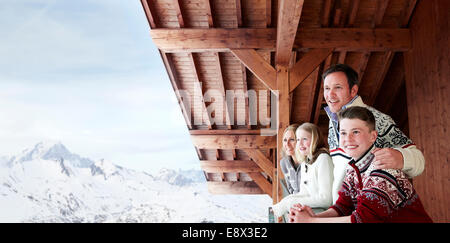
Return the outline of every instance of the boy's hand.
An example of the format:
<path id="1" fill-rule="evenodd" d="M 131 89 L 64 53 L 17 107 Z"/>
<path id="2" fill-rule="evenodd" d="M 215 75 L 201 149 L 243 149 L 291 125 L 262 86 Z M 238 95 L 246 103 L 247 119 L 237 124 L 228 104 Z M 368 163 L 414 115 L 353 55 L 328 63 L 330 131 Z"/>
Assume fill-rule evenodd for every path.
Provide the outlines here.
<path id="1" fill-rule="evenodd" d="M 308 206 L 303 206 L 300 204 L 296 204 L 295 206 L 294 204 L 290 210 L 288 218 L 289 218 L 289 222 L 292 223 L 309 222 L 312 217 L 315 217 L 315 214 L 312 209 Z"/>
<path id="2" fill-rule="evenodd" d="M 372 152 L 375 156 L 374 160 L 374 164 L 376 169 L 403 169 L 404 164 L 403 157 L 403 156 L 400 151 L 390 148 L 375 148 Z"/>

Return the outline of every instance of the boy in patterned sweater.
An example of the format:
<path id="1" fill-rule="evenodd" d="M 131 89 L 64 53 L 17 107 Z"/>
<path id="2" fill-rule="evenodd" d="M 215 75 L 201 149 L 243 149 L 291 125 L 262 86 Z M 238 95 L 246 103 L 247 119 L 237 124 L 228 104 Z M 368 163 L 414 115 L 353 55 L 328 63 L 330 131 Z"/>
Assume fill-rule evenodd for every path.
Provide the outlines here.
<path id="1" fill-rule="evenodd" d="M 316 215 L 307 205 L 295 205 L 290 211 L 289 222 L 350 222 L 354 223 L 361 222 L 433 222 L 425 211 L 419 197 L 405 173 L 400 170 L 388 169 L 376 169 L 373 163 L 374 157 L 375 141 L 378 135 L 375 129 L 375 119 L 371 111 L 366 108 L 357 106 L 347 108 L 339 113 L 340 139 L 340 147 L 353 158 L 350 162 L 336 203 L 326 211 Z"/>

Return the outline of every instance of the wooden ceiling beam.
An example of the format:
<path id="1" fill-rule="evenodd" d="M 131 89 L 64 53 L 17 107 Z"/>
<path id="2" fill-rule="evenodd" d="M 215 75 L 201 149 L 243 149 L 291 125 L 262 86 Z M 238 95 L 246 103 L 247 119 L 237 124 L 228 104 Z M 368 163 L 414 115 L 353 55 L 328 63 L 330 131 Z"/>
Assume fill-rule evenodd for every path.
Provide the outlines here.
<path id="1" fill-rule="evenodd" d="M 278 17 L 277 24 L 277 38 L 276 43 L 275 64 L 283 66 L 288 67 L 291 58 L 295 37 L 297 33 L 300 18 L 303 7 L 304 0 L 285 0 L 280 2 L 279 7 Z"/>
<path id="2" fill-rule="evenodd" d="M 235 182 L 229 181 L 223 182 L 209 181 L 207 182 L 208 190 L 211 194 L 264 194 L 265 192 L 253 181 L 237 181 Z"/>
<path id="3" fill-rule="evenodd" d="M 190 135 L 261 135 L 262 133 L 263 132 L 259 129 L 250 130 L 244 129 L 223 130 L 219 130 L 213 129 L 215 130 L 191 130 L 189 131 Z"/>
<path id="4" fill-rule="evenodd" d="M 275 49 L 276 32 L 275 28 L 255 29 L 240 28 L 232 29 L 217 28 L 203 29 L 186 28 L 180 29 L 161 29 L 163 28 L 150 30 L 150 34 L 156 46 L 161 49 L 242 49 L 252 49 L 256 48 L 267 49 Z"/>
<path id="5" fill-rule="evenodd" d="M 272 91 L 276 89 L 276 70 L 260 55 L 253 49 L 231 49 L 231 51 L 241 62 L 243 64 L 262 82 L 265 87 Z"/>
<path id="6" fill-rule="evenodd" d="M 291 68 L 290 73 L 289 87 L 291 92 L 307 78 L 333 51 L 332 47 L 327 49 L 314 49 L 305 54 L 295 65 Z"/>
<path id="7" fill-rule="evenodd" d="M 190 28 L 176 29 L 161 29 L 150 29 L 150 34 L 155 44 L 158 48 L 167 52 L 193 51 L 194 50 L 202 51 L 209 50 L 222 51 L 230 49 L 264 49 L 275 50 L 276 46 L 276 29 L 272 28 L 258 29 L 249 29 L 245 28 L 233 29 L 223 29 L 219 28 L 203 29 L 194 29 Z M 411 47 L 411 37 L 410 30 L 405 28 L 391 29 L 351 28 L 305 28 L 298 32 L 293 45 L 294 49 L 301 48 L 335 48 L 335 51 L 408 51 Z"/>
<path id="8" fill-rule="evenodd" d="M 191 139 L 194 145 L 195 146 L 200 149 L 242 149 L 246 148 L 261 149 L 276 148 L 276 136 L 245 135 L 191 135 Z"/>
<path id="9" fill-rule="evenodd" d="M 240 172 L 244 173 L 255 172 L 262 172 L 262 170 L 254 161 L 250 160 L 200 160 L 200 165 L 202 169 L 203 170 L 208 173 L 236 173 Z"/>
<path id="10" fill-rule="evenodd" d="M 303 47 L 312 48 L 335 48 L 336 51 L 356 51 L 360 50 L 385 51 L 389 50 L 406 51 L 411 48 L 411 35 L 409 29 L 375 29 L 353 28 L 319 28 L 317 29 L 302 29 L 296 37 L 295 44 L 299 48 Z"/>

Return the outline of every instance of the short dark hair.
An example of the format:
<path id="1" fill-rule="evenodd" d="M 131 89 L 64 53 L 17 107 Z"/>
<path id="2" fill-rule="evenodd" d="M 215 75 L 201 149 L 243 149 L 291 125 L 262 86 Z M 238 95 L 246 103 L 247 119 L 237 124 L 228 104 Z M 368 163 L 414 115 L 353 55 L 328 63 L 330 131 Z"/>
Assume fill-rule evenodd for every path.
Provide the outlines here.
<path id="1" fill-rule="evenodd" d="M 355 85 L 359 86 L 358 74 L 354 69 L 349 66 L 345 64 L 337 64 L 330 66 L 322 75 L 322 79 L 325 80 L 326 76 L 327 76 L 332 73 L 337 72 L 342 72 L 346 75 L 348 84 L 350 89 Z"/>
<path id="2" fill-rule="evenodd" d="M 348 119 L 358 119 L 363 121 L 366 122 L 367 126 L 368 126 L 370 131 L 376 130 L 375 129 L 375 118 L 372 112 L 368 109 L 364 107 L 357 106 L 353 106 L 348 108 L 347 108 L 338 113 L 338 116 L 339 122 L 343 119 L 347 118 Z"/>

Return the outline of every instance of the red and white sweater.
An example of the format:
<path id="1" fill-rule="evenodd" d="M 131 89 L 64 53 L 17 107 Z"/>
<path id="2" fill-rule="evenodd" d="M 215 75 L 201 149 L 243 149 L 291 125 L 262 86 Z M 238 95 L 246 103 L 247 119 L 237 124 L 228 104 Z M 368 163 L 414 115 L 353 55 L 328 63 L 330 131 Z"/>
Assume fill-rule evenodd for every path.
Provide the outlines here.
<path id="1" fill-rule="evenodd" d="M 352 159 L 349 163 L 341 189 L 338 193 L 339 197 L 336 202 L 331 208 L 338 212 L 340 216 L 346 216 L 351 215 L 351 223 L 370 222 L 423 222 L 430 223 L 432 220 L 425 211 L 418 195 L 415 191 L 406 174 L 400 170 L 376 170 L 372 163 L 374 156 L 371 152 L 376 146 L 372 146 L 362 157 L 356 161 Z"/>

